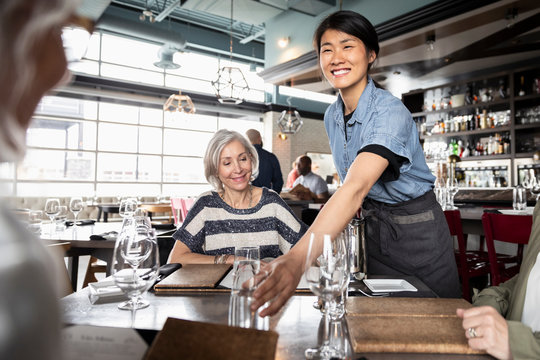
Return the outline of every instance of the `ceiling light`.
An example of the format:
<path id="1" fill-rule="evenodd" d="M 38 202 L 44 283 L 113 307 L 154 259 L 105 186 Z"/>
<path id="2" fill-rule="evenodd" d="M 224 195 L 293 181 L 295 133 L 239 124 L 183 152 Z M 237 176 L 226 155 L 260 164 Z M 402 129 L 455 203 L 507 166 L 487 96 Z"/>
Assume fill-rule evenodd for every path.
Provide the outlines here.
<path id="1" fill-rule="evenodd" d="M 291 97 L 287 98 L 287 102 L 289 105 L 289 109 L 282 111 L 277 123 L 280 129 L 281 133 L 286 134 L 294 134 L 299 131 L 303 124 L 303 122 L 298 111 L 290 109 L 291 104 L 290 99 Z"/>
<path id="2" fill-rule="evenodd" d="M 225 66 L 219 69 L 216 80 L 211 82 L 214 88 L 216 96 L 219 102 L 225 104 L 240 104 L 244 99 L 246 94 L 249 90 L 249 86 L 242 71 L 237 67 L 232 66 L 233 44 L 233 39 L 232 35 L 233 27 L 233 0 L 231 0 L 230 38 L 230 60 L 231 66 Z"/>
<path id="3" fill-rule="evenodd" d="M 147 9 L 146 9 L 144 10 L 143 10 L 139 17 L 140 21 L 145 21 L 148 17 L 148 20 L 152 23 L 156 22 L 155 21 L 155 18 L 151 10 Z"/>
<path id="4" fill-rule="evenodd" d="M 284 48 L 288 45 L 290 41 L 290 37 L 283 37 L 278 40 L 278 45 L 280 48 Z"/>
<path id="5" fill-rule="evenodd" d="M 426 39 L 426 44 L 429 51 L 433 51 L 435 47 L 435 43 L 436 39 L 434 34 L 430 34 L 432 35 L 428 35 Z"/>
<path id="6" fill-rule="evenodd" d="M 163 110 L 173 113 L 177 112 L 182 113 L 193 114 L 196 110 L 194 104 L 191 99 L 188 95 L 183 95 L 179 89 L 179 94 L 172 94 L 167 100 L 163 106 Z"/>

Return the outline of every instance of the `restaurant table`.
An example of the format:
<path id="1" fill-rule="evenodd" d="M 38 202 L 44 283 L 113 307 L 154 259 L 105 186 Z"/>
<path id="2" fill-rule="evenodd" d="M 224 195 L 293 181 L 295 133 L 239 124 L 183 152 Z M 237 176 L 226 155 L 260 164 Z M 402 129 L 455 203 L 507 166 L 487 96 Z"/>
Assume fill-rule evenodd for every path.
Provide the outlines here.
<path id="1" fill-rule="evenodd" d="M 122 222 L 96 222 L 95 224 L 73 227 L 67 227 L 62 231 L 53 233 L 52 237 L 47 233 L 42 233 L 40 237 L 44 241 L 46 245 L 60 242 L 68 242 L 70 246 L 69 250 L 64 254 L 68 258 L 68 271 L 70 275 L 73 290 L 77 289 L 79 258 L 80 256 L 89 255 L 101 260 L 107 262 L 107 274 L 110 274 L 110 265 L 113 251 L 115 244 L 115 240 L 91 240 L 89 236 L 112 231 L 120 232 Z M 171 231 L 155 229 L 158 237 L 168 235 Z"/>
<path id="2" fill-rule="evenodd" d="M 97 222 L 101 221 L 101 217 L 103 213 L 103 222 L 108 222 L 108 214 L 114 214 L 114 213 L 118 214 L 119 212 L 119 204 L 101 204 L 97 205 L 98 209 Z"/>
<path id="3" fill-rule="evenodd" d="M 150 293 L 145 294 L 146 299 L 150 301 L 150 306 L 144 309 L 137 310 L 133 325 L 131 318 L 131 312 L 117 309 L 118 302 L 105 303 L 92 305 L 89 300 L 89 289 L 85 288 L 60 300 L 64 323 L 68 325 L 85 325 L 127 328 L 132 327 L 139 330 L 161 330 L 168 317 L 204 322 L 224 324 L 228 324 L 229 291 L 186 292 L 181 295 L 167 296 L 161 296 Z M 279 335 L 275 358 L 281 360 L 304 359 L 304 351 L 308 348 L 317 346 L 319 334 L 323 326 L 321 312 L 312 306 L 317 298 L 309 293 L 294 295 L 281 310 L 278 314 L 270 318 L 270 329 L 276 331 Z M 480 359 L 490 359 L 488 355 L 431 354 L 404 353 L 368 353 L 364 354 L 349 354 L 349 358 L 355 359 L 363 356 L 367 359 Z M 413 277 L 406 277 L 408 281 L 422 287 L 424 292 L 416 295 L 426 295 L 429 289 L 418 280 Z M 348 331 L 345 322 L 343 324 L 348 340 Z M 350 343 L 347 347 L 350 353 Z"/>

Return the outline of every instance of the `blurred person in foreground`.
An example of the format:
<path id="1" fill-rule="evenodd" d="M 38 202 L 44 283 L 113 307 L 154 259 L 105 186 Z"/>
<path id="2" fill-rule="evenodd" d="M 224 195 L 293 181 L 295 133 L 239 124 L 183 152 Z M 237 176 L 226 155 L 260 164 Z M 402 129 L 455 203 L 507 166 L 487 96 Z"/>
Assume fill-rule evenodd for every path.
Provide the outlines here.
<path id="1" fill-rule="evenodd" d="M 0 162 L 17 162 L 24 158 L 26 143 L 26 132 L 35 108 L 44 94 L 49 90 L 60 83 L 63 78 L 67 79 L 67 64 L 61 36 L 62 27 L 74 10 L 74 2 L 66 0 L 1 0 L 0 5 L 0 117 Z M 60 359 L 60 318 L 52 259 L 44 245 L 30 234 L 24 226 L 15 220 L 2 201 L 0 208 L 0 359 Z"/>
<path id="2" fill-rule="evenodd" d="M 185 263 L 234 263 L 234 250 L 236 246 L 260 246 L 260 259 L 275 258 L 286 253 L 300 239 L 307 229 L 306 225 L 301 222 L 276 192 L 265 187 L 261 188 L 252 185 L 253 179 L 257 177 L 258 161 L 257 151 L 240 133 L 223 129 L 217 132 L 209 143 L 204 157 L 205 177 L 215 190 L 200 195 L 189 212 L 181 228 L 172 235 L 176 241 L 168 262 Z"/>
<path id="3" fill-rule="evenodd" d="M 246 135 L 251 143 L 257 151 L 259 161 L 257 178 L 253 182 L 253 186 L 263 187 L 263 186 L 273 190 L 279 194 L 284 186 L 283 178 L 279 162 L 276 156 L 272 153 L 264 149 L 263 148 L 262 138 L 260 132 L 254 129 L 250 129 L 246 131 Z"/>
<path id="4" fill-rule="evenodd" d="M 458 308 L 457 315 L 463 319 L 462 323 L 470 347 L 476 350 L 483 350 L 498 359 L 540 359 L 540 201 L 534 209 L 532 230 L 520 269 L 520 273 L 500 285 L 487 288 L 474 296 L 473 303 L 474 307 L 466 310 Z"/>

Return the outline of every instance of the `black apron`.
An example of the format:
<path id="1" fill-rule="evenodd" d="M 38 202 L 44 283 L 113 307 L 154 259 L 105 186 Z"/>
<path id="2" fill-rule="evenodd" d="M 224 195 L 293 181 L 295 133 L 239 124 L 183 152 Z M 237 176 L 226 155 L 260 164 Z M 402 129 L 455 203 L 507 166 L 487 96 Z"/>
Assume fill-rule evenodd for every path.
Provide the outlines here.
<path id="1" fill-rule="evenodd" d="M 365 198 L 362 208 L 362 213 L 366 221 L 366 235 L 368 259 L 368 274 L 400 276 L 401 275 L 412 275 L 420 279 L 440 297 L 449 298 L 461 298 L 461 291 L 453 247 L 453 243 L 443 211 L 437 202 L 433 191 L 429 191 L 423 195 L 415 199 L 396 204 L 388 204 Z"/>

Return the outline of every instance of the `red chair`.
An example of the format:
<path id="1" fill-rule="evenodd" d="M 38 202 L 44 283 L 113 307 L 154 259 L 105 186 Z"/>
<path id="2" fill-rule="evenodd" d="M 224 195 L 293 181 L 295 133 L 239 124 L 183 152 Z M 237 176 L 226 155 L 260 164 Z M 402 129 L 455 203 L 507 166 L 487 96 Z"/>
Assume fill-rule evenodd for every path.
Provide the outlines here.
<path id="1" fill-rule="evenodd" d="M 523 256 L 523 248 L 529 241 L 532 225 L 532 216 L 528 215 L 509 215 L 485 212 L 482 216 L 482 223 L 485 235 L 485 239 L 489 257 L 491 277 L 491 285 L 495 286 L 511 278 L 519 272 Z M 495 241 L 517 244 L 517 251 L 516 255 L 497 254 L 495 250 Z"/>
<path id="2" fill-rule="evenodd" d="M 467 241 L 462 229 L 461 216 L 459 210 L 444 210 L 445 215 L 451 235 L 457 237 L 458 247 L 455 251 L 456 262 L 458 267 L 458 272 L 461 279 L 462 287 L 462 297 L 471 303 L 471 298 L 470 279 L 476 277 L 490 275 L 490 270 L 488 260 L 488 253 L 481 251 L 467 251 Z"/>

